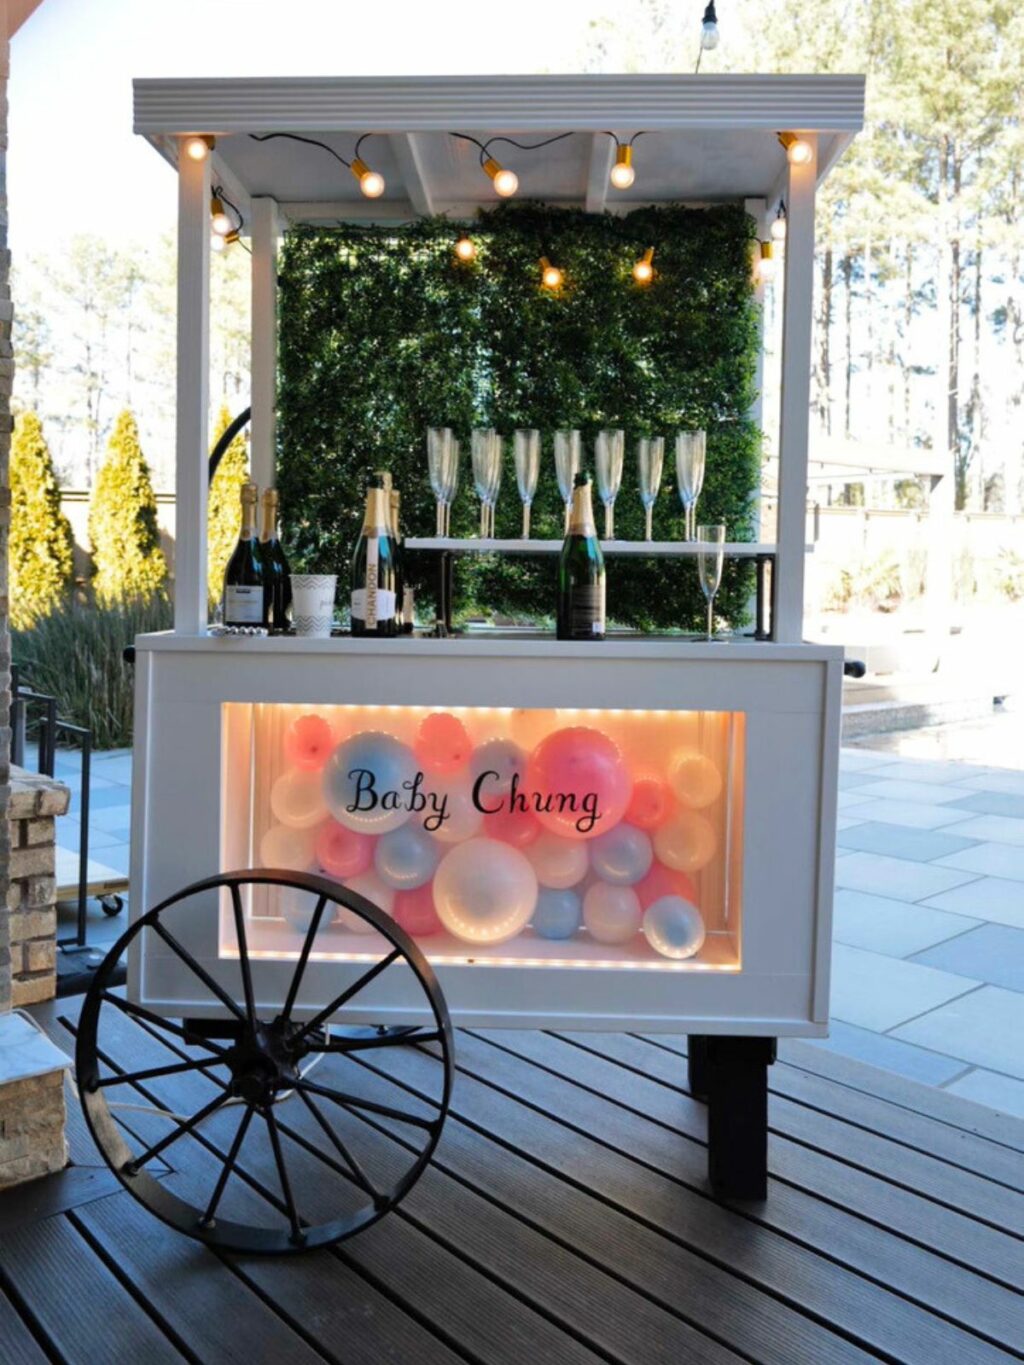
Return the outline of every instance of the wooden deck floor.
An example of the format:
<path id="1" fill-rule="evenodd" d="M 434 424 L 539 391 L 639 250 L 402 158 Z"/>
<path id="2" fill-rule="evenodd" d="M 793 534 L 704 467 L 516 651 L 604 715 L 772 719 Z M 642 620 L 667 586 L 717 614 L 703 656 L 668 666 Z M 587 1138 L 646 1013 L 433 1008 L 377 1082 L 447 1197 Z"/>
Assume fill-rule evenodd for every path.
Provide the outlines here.
<path id="1" fill-rule="evenodd" d="M 725 1207 L 706 1193 L 705 1110 L 686 1093 L 682 1038 L 460 1032 L 455 1100 L 435 1162 L 399 1210 L 340 1248 L 282 1260 L 222 1258 L 163 1228 L 118 1187 L 94 1150 L 75 1105 L 70 1115 L 71 1170 L 0 1198 L 0 1363 L 240 1362 L 449 1365 L 560 1365 L 754 1361 L 794 1365 L 876 1359 L 937 1365 L 1022 1358 L 1024 1328 L 1024 1124 L 803 1044 L 786 1045 L 772 1075 L 769 1199 L 765 1204 Z M 128 1070 L 144 1065 L 164 1044 L 126 1019 L 113 1063 Z M 61 1001 L 35 1013 L 53 1038 L 71 1050 L 77 1002 Z M 248 1172 L 256 1201 L 263 1176 L 258 1166 Z M 176 1077 L 168 1077 L 163 1102 L 172 1107 Z M 189 1157 L 214 1159 L 198 1142 Z M 414 1087 L 415 1057 L 405 1078 Z"/>

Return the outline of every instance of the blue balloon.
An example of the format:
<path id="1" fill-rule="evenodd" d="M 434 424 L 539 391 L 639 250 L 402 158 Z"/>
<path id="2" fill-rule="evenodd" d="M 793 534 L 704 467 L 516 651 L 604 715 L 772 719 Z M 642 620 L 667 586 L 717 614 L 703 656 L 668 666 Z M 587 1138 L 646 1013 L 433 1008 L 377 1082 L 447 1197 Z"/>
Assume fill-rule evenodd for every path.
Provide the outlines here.
<path id="1" fill-rule="evenodd" d="M 591 863 L 594 870 L 603 881 L 616 885 L 632 885 L 640 881 L 649 871 L 653 861 L 653 850 L 650 838 L 645 832 L 630 824 L 621 822 L 606 833 L 592 840 L 590 845 Z"/>
<path id="2" fill-rule="evenodd" d="M 559 940 L 571 938 L 580 926 L 582 915 L 582 904 L 580 895 L 573 889 L 554 889 L 541 886 L 531 923 L 536 934 L 544 939 Z"/>
<path id="3" fill-rule="evenodd" d="M 514 775 L 522 781 L 526 768 L 526 753 L 510 739 L 496 738 L 481 744 L 473 753 L 470 764 L 471 774 L 474 780 L 480 779 L 485 773 L 490 774 L 483 780 L 480 790 L 482 803 L 490 808 L 500 805 L 497 797 L 509 792 Z"/>
<path id="4" fill-rule="evenodd" d="M 409 808 L 418 766 L 412 750 L 391 735 L 377 731 L 360 732 L 341 743 L 335 750 L 324 769 L 324 796 L 331 815 L 347 828 L 371 834 L 381 834 L 397 829 L 409 819 L 412 812 Z"/>
<path id="5" fill-rule="evenodd" d="M 671 895 L 661 898 L 650 905 L 644 914 L 643 929 L 648 941 L 657 952 L 669 958 L 679 960 L 688 958 L 698 953 L 705 941 L 705 925 L 698 909 L 682 897 Z"/>
<path id="6" fill-rule="evenodd" d="M 398 890 L 414 890 L 431 880 L 440 860 L 440 851 L 435 840 L 419 826 L 413 823 L 409 823 L 385 834 L 377 842 L 374 855 L 376 870 L 382 881 Z"/>

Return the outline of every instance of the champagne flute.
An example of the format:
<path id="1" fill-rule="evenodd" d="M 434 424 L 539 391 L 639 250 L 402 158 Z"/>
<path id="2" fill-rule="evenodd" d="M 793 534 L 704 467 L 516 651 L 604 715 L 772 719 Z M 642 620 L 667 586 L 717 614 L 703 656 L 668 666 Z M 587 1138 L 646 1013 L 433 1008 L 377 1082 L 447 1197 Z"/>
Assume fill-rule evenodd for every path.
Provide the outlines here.
<path id="1" fill-rule="evenodd" d="M 664 450 L 664 437 L 642 438 L 638 441 L 637 450 L 639 485 L 641 501 L 645 511 L 645 539 L 650 542 L 653 538 L 652 527 L 653 506 L 659 493 L 662 477 Z"/>
<path id="2" fill-rule="evenodd" d="M 494 536 L 494 507 L 500 485 L 502 453 L 502 440 L 493 428 L 473 429 L 471 436 L 471 455 L 475 489 L 481 500 L 480 536 L 483 540 Z"/>
<path id="3" fill-rule="evenodd" d="M 427 446 L 429 478 L 436 501 L 436 517 L 435 534 L 439 537 L 447 535 L 446 498 L 448 503 L 452 494 L 446 493 L 452 478 L 453 447 L 454 442 L 451 428 L 427 428 Z M 457 452 L 453 457 L 456 465 L 454 479 L 457 484 Z"/>
<path id="4" fill-rule="evenodd" d="M 578 429 L 564 429 L 554 432 L 554 454 L 557 480 L 559 489 L 565 508 L 565 517 L 564 530 L 568 532 L 571 510 L 575 475 L 579 472 L 582 466 L 582 455 L 581 436 Z"/>
<path id="5" fill-rule="evenodd" d="M 726 529 L 725 525 L 701 525 L 696 528 L 698 547 L 698 573 L 701 587 L 707 601 L 707 641 L 713 640 L 713 603 L 721 582 L 723 570 Z"/>
<path id="6" fill-rule="evenodd" d="M 596 442 L 595 455 L 598 493 L 605 508 L 604 540 L 614 540 L 614 505 L 621 483 L 624 455 L 624 431 L 620 429 L 599 431 Z"/>
<path id="7" fill-rule="evenodd" d="M 443 536 L 450 537 L 450 517 L 451 505 L 457 491 L 460 472 L 460 443 L 454 436 L 451 441 L 451 455 L 446 467 L 446 475 L 443 488 L 444 494 L 443 500 L 444 520 Z"/>
<path id="8" fill-rule="evenodd" d="M 519 429 L 514 432 L 514 460 L 519 494 L 523 505 L 522 539 L 528 539 L 530 534 L 530 510 L 536 491 L 538 481 L 540 464 L 540 432 L 536 429 Z"/>
<path id="9" fill-rule="evenodd" d="M 684 540 L 692 541 L 694 537 L 695 508 L 703 486 L 705 468 L 706 434 L 703 430 L 678 432 L 676 438 L 676 470 L 679 495 L 684 508 Z"/>

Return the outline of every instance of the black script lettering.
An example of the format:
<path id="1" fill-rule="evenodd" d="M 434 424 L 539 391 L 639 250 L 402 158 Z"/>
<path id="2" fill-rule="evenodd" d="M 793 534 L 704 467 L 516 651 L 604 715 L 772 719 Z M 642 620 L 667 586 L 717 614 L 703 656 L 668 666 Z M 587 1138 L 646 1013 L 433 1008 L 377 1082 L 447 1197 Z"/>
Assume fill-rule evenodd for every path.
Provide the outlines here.
<path id="1" fill-rule="evenodd" d="M 500 774 L 496 771 L 488 770 L 481 773 L 474 783 L 472 794 L 472 798 L 475 808 L 485 814 L 494 814 L 501 810 L 503 803 L 500 798 L 496 806 L 483 805 L 481 789 L 488 778 L 500 779 Z M 514 774 L 513 780 L 514 782 L 518 774 Z"/>
<path id="2" fill-rule="evenodd" d="M 402 802 L 400 794 L 396 791 L 390 790 L 384 792 L 381 798 L 381 806 L 382 810 L 391 811 L 397 810 L 402 808 Z"/>
<path id="3" fill-rule="evenodd" d="M 359 768 L 348 771 L 348 778 L 356 781 L 355 801 L 345 807 L 346 811 L 350 813 L 371 811 L 378 805 L 378 799 L 375 788 L 375 777 L 372 771 L 364 768 Z M 367 798 L 367 804 L 363 804 L 364 794 Z"/>
<path id="4" fill-rule="evenodd" d="M 424 774 L 419 770 L 412 781 L 403 782 L 403 788 L 411 792 L 407 806 L 411 812 L 416 813 L 426 808 L 427 798 L 420 789 L 424 780 Z"/>
<path id="5" fill-rule="evenodd" d="M 585 795 L 581 803 L 585 816 L 576 821 L 576 828 L 581 833 L 588 833 L 601 817 L 598 813 L 598 795 L 595 791 Z"/>

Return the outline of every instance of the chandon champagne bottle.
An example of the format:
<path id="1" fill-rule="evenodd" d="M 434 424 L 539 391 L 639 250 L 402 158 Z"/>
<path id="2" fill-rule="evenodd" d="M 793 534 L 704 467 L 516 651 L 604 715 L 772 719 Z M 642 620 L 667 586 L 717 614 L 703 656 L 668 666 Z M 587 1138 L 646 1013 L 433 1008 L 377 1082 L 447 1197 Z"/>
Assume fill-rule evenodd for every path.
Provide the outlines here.
<path id="1" fill-rule="evenodd" d="M 389 502 L 382 475 L 375 474 L 370 478 L 362 530 L 352 559 L 351 625 L 352 635 L 372 635 L 391 636 L 397 633 L 396 609 L 397 563 L 396 545 L 392 534 Z"/>
<path id="2" fill-rule="evenodd" d="M 285 632 L 289 625 L 292 596 L 289 565 L 278 536 L 278 495 L 276 490 L 267 488 L 262 495 L 262 521 L 260 545 L 264 577 L 264 612 L 265 624 L 274 632 Z"/>
<path id="3" fill-rule="evenodd" d="M 601 640 L 605 634 L 605 601 L 606 575 L 603 555 L 597 536 L 593 513 L 590 475 L 582 472 L 575 475 L 570 526 L 560 556 L 557 622 L 557 638 L 574 640 Z"/>
<path id="4" fill-rule="evenodd" d="M 246 482 L 241 487 L 242 524 L 239 539 L 225 569 L 222 618 L 224 625 L 235 627 L 249 626 L 258 627 L 265 624 L 264 603 L 264 568 L 256 526 L 256 515 L 258 488 L 254 483 Z"/>

